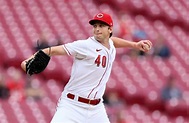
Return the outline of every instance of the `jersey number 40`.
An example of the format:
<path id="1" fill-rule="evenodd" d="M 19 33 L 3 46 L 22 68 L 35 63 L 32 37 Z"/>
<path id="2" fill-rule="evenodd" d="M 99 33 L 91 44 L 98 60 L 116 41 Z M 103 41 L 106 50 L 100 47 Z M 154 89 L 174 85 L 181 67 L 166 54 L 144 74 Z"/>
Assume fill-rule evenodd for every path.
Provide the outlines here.
<path id="1" fill-rule="evenodd" d="M 98 56 L 95 61 L 95 64 L 99 67 L 101 64 L 104 69 L 106 66 L 106 56 L 104 56 L 98 55 Z"/>

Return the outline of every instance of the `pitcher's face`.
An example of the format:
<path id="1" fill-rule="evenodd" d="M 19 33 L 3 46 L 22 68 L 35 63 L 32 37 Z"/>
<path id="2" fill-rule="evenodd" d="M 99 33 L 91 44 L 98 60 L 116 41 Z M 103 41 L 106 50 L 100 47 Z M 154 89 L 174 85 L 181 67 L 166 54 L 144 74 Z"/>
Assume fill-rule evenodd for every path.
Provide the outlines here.
<path id="1" fill-rule="evenodd" d="M 99 41 L 109 38 L 111 31 L 112 33 L 112 28 L 109 26 L 105 24 L 98 22 L 100 23 L 95 23 L 93 26 L 93 32 L 95 39 Z"/>

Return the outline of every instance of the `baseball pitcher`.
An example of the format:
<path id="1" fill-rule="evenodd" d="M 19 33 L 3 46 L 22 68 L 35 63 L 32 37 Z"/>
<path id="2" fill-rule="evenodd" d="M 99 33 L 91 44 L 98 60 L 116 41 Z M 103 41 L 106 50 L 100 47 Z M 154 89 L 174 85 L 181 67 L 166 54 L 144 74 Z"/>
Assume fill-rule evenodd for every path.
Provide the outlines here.
<path id="1" fill-rule="evenodd" d="M 69 81 L 65 87 L 58 102 L 56 111 L 50 123 L 110 123 L 105 108 L 103 104 L 103 95 L 105 91 L 106 85 L 109 78 L 116 53 L 116 48 L 134 48 L 145 52 L 149 51 L 153 44 L 148 40 L 142 40 L 138 42 L 127 41 L 127 40 L 115 37 L 112 37 L 113 29 L 113 23 L 112 19 L 110 15 L 105 13 L 98 13 L 88 22 L 93 28 L 93 36 L 83 40 L 78 40 L 71 43 L 66 44 L 44 49 L 37 52 L 32 56 L 21 63 L 22 68 L 26 73 L 30 75 L 37 74 L 41 72 L 45 69 L 48 64 L 50 57 L 57 55 L 66 55 L 74 57 L 74 60 L 72 68 L 71 76 Z"/>

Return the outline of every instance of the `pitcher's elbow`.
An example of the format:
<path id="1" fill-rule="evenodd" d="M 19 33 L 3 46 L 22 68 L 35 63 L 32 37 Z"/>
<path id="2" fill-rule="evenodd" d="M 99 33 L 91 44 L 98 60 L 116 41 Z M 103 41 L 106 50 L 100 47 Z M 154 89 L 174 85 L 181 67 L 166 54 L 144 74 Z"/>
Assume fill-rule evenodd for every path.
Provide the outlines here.
<path id="1" fill-rule="evenodd" d="M 21 64 L 21 68 L 25 71 L 26 71 L 26 61 L 23 61 Z"/>

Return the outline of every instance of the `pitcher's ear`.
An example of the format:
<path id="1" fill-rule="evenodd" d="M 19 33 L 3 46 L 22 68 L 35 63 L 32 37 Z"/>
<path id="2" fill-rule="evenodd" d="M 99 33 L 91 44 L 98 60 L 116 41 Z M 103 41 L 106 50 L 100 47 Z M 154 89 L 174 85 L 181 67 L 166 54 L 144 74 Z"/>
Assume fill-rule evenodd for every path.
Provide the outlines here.
<path id="1" fill-rule="evenodd" d="M 108 28 L 110 33 L 112 33 L 112 27 L 110 27 Z"/>

